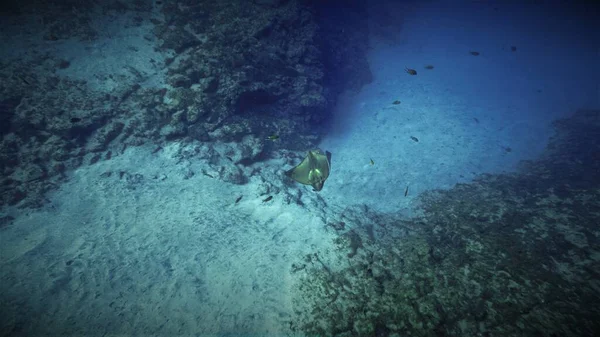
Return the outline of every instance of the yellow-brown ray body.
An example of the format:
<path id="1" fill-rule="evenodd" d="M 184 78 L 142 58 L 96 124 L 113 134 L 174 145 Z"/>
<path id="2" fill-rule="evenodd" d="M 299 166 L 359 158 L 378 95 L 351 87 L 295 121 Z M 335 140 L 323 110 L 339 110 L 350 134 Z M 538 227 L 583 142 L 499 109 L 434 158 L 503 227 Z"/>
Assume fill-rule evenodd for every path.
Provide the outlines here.
<path id="1" fill-rule="evenodd" d="M 324 155 L 322 151 L 317 149 L 318 150 L 310 150 L 307 155 L 300 164 L 286 172 L 287 176 L 302 184 L 311 185 L 315 191 L 320 191 L 323 187 L 325 181 L 328 177 L 330 173 L 331 152 L 326 151 Z"/>

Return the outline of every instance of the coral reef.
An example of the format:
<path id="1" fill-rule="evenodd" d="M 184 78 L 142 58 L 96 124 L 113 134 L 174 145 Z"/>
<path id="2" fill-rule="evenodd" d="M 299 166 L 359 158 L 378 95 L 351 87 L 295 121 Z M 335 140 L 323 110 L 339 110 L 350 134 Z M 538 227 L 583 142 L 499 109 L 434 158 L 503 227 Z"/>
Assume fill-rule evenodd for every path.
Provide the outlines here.
<path id="1" fill-rule="evenodd" d="M 235 165 L 246 165 L 267 156 L 263 153 L 283 149 L 307 150 L 316 144 L 327 122 L 329 111 L 340 91 L 370 82 L 370 74 L 366 60 L 367 37 L 363 30 L 366 20 L 360 18 L 361 6 L 354 6 L 355 15 L 335 22 L 339 29 L 331 30 L 331 21 L 321 15 L 324 7 L 330 10 L 334 4 L 323 5 L 309 1 L 179 1 L 91 2 L 71 0 L 60 2 L 31 1 L 3 7 L 3 12 L 8 14 L 1 24 L 7 44 L 13 34 L 30 45 L 27 49 L 17 46 L 12 54 L 7 52 L 0 61 L 0 74 L 4 80 L 0 85 L 0 153 L 2 176 L 0 183 L 0 206 L 34 207 L 42 204 L 44 193 L 61 182 L 68 170 L 119 155 L 128 146 L 186 140 L 237 146 L 233 167 L 218 176 L 240 183 L 248 180 Z M 146 33 L 133 41 L 126 54 L 139 53 L 139 48 L 148 48 L 134 62 L 110 68 L 112 51 L 109 46 L 116 33 L 123 40 L 128 29 L 137 34 Z M 88 65 L 80 59 L 88 54 L 109 66 L 102 71 L 89 73 L 72 69 Z M 61 46 L 68 41 L 75 41 L 85 54 L 69 55 L 57 53 L 53 45 Z M 269 134 L 279 134 L 277 142 L 264 143 Z"/>
<path id="2" fill-rule="evenodd" d="M 597 230 L 600 180 L 600 111 L 581 111 L 571 118 L 555 122 L 557 132 L 541 159 L 524 164 L 522 170 L 516 174 L 484 175 L 471 184 L 460 184 L 450 190 L 429 192 L 421 197 L 422 215 L 412 219 L 402 219 L 394 215 L 376 215 L 365 209 L 348 210 L 339 216 L 346 226 L 330 228 L 339 234 L 334 252 L 314 252 L 292 266 L 291 272 L 299 277 L 296 318 L 289 323 L 293 330 L 312 335 L 351 336 L 435 336 L 590 336 L 600 329 L 597 318 L 600 314 L 598 278 L 600 267 L 598 259 L 600 240 Z"/>

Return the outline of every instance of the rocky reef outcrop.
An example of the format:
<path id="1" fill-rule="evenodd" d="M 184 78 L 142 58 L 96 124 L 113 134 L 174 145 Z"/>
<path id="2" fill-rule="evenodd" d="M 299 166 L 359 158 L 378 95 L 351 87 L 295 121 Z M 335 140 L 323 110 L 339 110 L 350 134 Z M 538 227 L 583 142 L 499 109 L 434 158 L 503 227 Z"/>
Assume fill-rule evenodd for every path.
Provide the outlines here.
<path id="1" fill-rule="evenodd" d="M 2 138 L 0 145 L 0 205 L 36 206 L 42 204 L 44 192 L 61 182 L 68 170 L 119 155 L 128 146 L 186 140 L 216 143 L 254 144 L 252 151 L 237 151 L 250 154 L 239 160 L 240 164 L 253 162 L 278 149 L 305 150 L 315 145 L 326 129 L 330 111 L 340 91 L 357 88 L 370 81 L 370 72 L 366 61 L 367 31 L 365 1 L 356 1 L 351 4 L 335 1 L 326 3 L 296 0 L 278 1 L 117 1 L 92 2 L 71 0 L 67 1 L 31 1 L 2 6 L 3 45 L 9 46 L 0 59 L 0 134 Z M 266 140 L 269 135 L 278 135 L 278 142 Z M 126 60 L 119 64 L 120 55 Z"/>
<path id="2" fill-rule="evenodd" d="M 289 322 L 292 329 L 309 335 L 352 336 L 592 336 L 599 330 L 600 294 L 598 283 L 600 263 L 597 257 L 600 240 L 597 228 L 600 191 L 600 110 L 580 110 L 572 117 L 555 122 L 556 133 L 540 160 L 523 163 L 521 171 L 513 174 L 484 175 L 472 183 L 458 185 L 450 190 L 429 192 L 420 196 L 422 215 L 408 220 L 393 214 L 378 214 L 364 208 L 352 208 L 331 216 L 327 228 L 336 233 L 334 251 L 315 251 L 291 265 L 291 272 L 298 276 L 298 295 L 296 303 L 296 317 Z"/>

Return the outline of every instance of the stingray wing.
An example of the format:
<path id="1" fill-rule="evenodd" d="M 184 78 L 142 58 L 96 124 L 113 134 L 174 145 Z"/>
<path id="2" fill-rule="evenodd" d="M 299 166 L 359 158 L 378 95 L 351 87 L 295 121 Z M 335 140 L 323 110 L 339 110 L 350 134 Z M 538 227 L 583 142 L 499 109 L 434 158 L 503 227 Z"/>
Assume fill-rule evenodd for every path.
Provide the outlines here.
<path id="1" fill-rule="evenodd" d="M 321 153 L 321 159 L 322 163 L 321 164 L 321 169 L 323 173 L 324 171 L 324 178 L 327 179 L 330 173 L 331 159 L 332 154 L 328 151 L 327 150 L 325 155 L 322 155 Z"/>
<path id="2" fill-rule="evenodd" d="M 311 159 L 310 155 L 307 155 L 300 164 L 290 170 L 286 171 L 286 175 L 296 181 L 303 184 L 307 185 L 311 185 L 311 182 L 309 180 L 309 175 L 311 168 Z"/>

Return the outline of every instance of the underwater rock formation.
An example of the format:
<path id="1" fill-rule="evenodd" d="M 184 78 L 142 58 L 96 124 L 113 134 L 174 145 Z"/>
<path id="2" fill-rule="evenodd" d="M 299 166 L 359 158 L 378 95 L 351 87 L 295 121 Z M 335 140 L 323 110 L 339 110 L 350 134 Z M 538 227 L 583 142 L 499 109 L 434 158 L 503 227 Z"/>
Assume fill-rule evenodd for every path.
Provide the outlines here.
<path id="1" fill-rule="evenodd" d="M 291 272 L 299 278 L 295 318 L 289 322 L 293 330 L 310 335 L 351 336 L 593 336 L 600 328 L 600 293 L 597 279 L 600 273 L 598 229 L 600 202 L 600 110 L 580 110 L 572 117 L 555 122 L 556 133 L 540 160 L 524 163 L 522 169 L 515 174 L 483 175 L 470 184 L 459 184 L 450 190 L 429 192 L 421 196 L 422 215 L 411 219 L 403 219 L 395 215 L 378 215 L 366 209 L 348 209 L 328 227 L 337 232 L 336 252 L 314 252 L 292 265 Z"/>
<path id="2" fill-rule="evenodd" d="M 247 164 L 262 158 L 255 152 L 282 149 L 306 150 L 318 142 L 337 96 L 342 90 L 359 87 L 371 80 L 366 57 L 367 44 L 365 6 L 358 0 L 351 8 L 353 15 L 331 19 L 326 14 L 345 4 L 341 2 L 283 1 L 145 1 L 125 2 L 112 0 L 93 3 L 84 1 L 52 2 L 29 1 L 0 8 L 5 15 L 1 24 L 3 33 L 9 38 L 12 34 L 29 43 L 28 49 L 13 48 L 0 61 L 0 94 L 1 124 L 0 161 L 3 174 L 0 183 L 0 205 L 39 206 L 43 201 L 43 193 L 60 182 L 67 171 L 81 165 L 108 159 L 130 146 L 188 139 L 204 142 L 241 143 L 250 136 L 259 139 L 255 149 L 238 151 L 250 155 L 235 161 Z M 82 57 L 98 58 L 98 64 L 118 62 L 110 58 L 114 48 L 126 48 L 113 44 L 115 33 L 122 39 L 128 30 L 139 35 L 126 52 L 135 56 L 135 61 L 103 72 L 81 70 Z M 65 41 L 75 41 L 86 53 L 69 55 L 54 53 Z M 278 134 L 280 139 L 266 147 L 264 143 L 268 134 Z M 125 22 L 118 31 L 108 28 L 105 23 Z"/>

